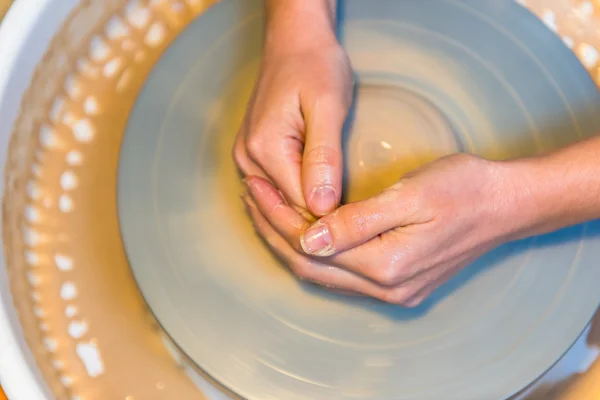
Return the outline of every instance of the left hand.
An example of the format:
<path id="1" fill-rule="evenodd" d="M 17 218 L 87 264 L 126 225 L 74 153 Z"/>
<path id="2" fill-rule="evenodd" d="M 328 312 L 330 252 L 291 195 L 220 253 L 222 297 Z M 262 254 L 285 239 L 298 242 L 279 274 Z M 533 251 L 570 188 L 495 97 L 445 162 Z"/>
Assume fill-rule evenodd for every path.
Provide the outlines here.
<path id="1" fill-rule="evenodd" d="M 340 203 L 342 188 L 343 160 L 342 149 L 342 131 L 352 100 L 353 79 L 350 61 L 345 51 L 335 37 L 332 26 L 326 25 L 300 32 L 293 30 L 293 40 L 289 38 L 291 33 L 278 31 L 270 33 L 271 40 L 267 40 L 259 77 L 233 149 L 234 160 L 244 176 L 253 175 L 268 179 L 280 190 L 286 199 L 305 215 L 323 216 L 336 208 Z"/>
<path id="2" fill-rule="evenodd" d="M 488 161 L 468 154 L 459 154 L 440 159 L 413 172 L 379 195 L 366 200 L 345 205 L 312 225 L 285 202 L 278 191 L 264 179 L 253 177 L 246 180 L 252 198 L 246 200 L 259 233 L 299 276 L 323 285 L 365 294 L 385 301 L 410 307 L 417 306 L 437 288 L 469 263 L 501 243 L 516 236 L 536 223 L 533 219 L 517 218 L 513 213 L 519 209 L 519 196 L 512 179 L 508 179 L 504 163 Z"/>

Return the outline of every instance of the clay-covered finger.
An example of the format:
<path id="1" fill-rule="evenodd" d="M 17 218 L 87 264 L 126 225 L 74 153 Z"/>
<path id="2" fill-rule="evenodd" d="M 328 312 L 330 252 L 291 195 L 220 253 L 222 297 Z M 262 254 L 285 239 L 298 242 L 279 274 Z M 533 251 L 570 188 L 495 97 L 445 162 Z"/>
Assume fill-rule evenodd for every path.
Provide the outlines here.
<path id="1" fill-rule="evenodd" d="M 388 301 L 393 298 L 391 294 L 391 288 L 379 285 L 374 282 L 359 276 L 349 271 L 329 265 L 318 260 L 310 258 L 294 250 L 290 245 L 268 222 L 258 208 L 257 204 L 250 197 L 244 197 L 248 210 L 255 223 L 255 227 L 259 235 L 265 239 L 269 246 L 292 270 L 300 278 L 333 289 L 355 293 Z"/>
<path id="2" fill-rule="evenodd" d="M 243 131 L 240 131 L 237 136 L 234 145 L 232 152 L 232 157 L 239 171 L 244 177 L 249 176 L 258 176 L 268 180 L 267 176 L 264 172 L 254 161 L 249 158 L 245 145 L 245 141 Z"/>
<path id="3" fill-rule="evenodd" d="M 259 177 L 248 177 L 245 181 L 251 195 L 257 207 L 260 212 L 274 229 L 285 238 L 288 243 L 297 250 L 300 250 L 299 241 L 300 233 L 310 224 L 305 218 L 291 206 L 287 204 L 280 192 L 264 179 Z"/>
<path id="4" fill-rule="evenodd" d="M 301 140 L 300 126 L 290 126 L 286 119 L 282 117 L 277 119 L 272 115 L 267 121 L 256 123 L 245 139 L 246 150 L 249 157 L 265 174 L 283 194 L 286 200 L 297 207 L 306 208 L 306 204 L 302 194 L 301 181 L 301 170 L 302 154 L 304 146 Z"/>
<path id="5" fill-rule="evenodd" d="M 417 222 L 416 214 L 418 209 L 415 198 L 410 189 L 404 189 L 404 183 L 400 182 L 378 195 L 365 200 L 345 205 L 339 208 L 332 213 L 322 218 L 312 225 L 303 233 L 300 239 L 301 246 L 306 254 L 322 257 L 327 257 L 358 246 L 390 230 Z"/>

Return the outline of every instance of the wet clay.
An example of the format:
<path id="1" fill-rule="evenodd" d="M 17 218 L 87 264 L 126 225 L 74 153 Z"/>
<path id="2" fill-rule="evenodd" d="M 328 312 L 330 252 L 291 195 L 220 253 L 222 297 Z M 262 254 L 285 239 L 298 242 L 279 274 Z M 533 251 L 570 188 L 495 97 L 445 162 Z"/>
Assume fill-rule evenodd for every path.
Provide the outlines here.
<path id="1" fill-rule="evenodd" d="M 427 163 L 443 156 L 457 152 L 460 148 L 451 126 L 442 113 L 431 103 L 417 94 L 400 87 L 365 84 L 357 90 L 355 105 L 349 118 L 349 126 L 345 147 L 345 202 L 352 202 L 368 198 L 377 194 L 394 183 L 407 173 Z"/>
<path id="2" fill-rule="evenodd" d="M 9 7 L 12 2 L 12 0 L 0 0 L 0 20 L 3 18 Z"/>
<path id="3" fill-rule="evenodd" d="M 236 194 L 230 192 L 236 175 L 220 173 L 230 161 L 231 141 L 214 152 L 213 141 L 234 135 L 248 87 L 239 83 L 248 64 L 256 61 L 260 39 L 259 2 L 225 1 L 180 35 L 157 65 L 131 113 L 122 148 L 118 184 L 119 215 L 123 237 L 134 274 L 147 301 L 175 342 L 207 372 L 245 397 L 260 399 L 264 393 L 276 398 L 327 398 L 331 386 L 343 397 L 373 391 L 373 398 L 389 398 L 389 393 L 428 387 L 428 380 L 457 382 L 477 380 L 463 361 L 460 370 L 449 368 L 442 355 L 424 351 L 431 343 L 452 360 L 457 347 L 447 343 L 464 342 L 464 356 L 481 368 L 473 358 L 493 357 L 511 343 L 541 315 L 548 315 L 548 325 L 565 322 L 559 309 L 580 297 L 566 294 L 556 303 L 552 301 L 558 290 L 597 293 L 582 283 L 596 280 L 576 278 L 582 273 L 599 274 L 585 259 L 586 250 L 577 259 L 575 243 L 539 254 L 557 268 L 550 277 L 541 270 L 546 263 L 526 253 L 544 248 L 527 242 L 519 252 L 511 245 L 484 260 L 474 285 L 454 285 L 460 288 L 429 303 L 411 319 L 400 307 L 384 313 L 382 304 L 328 297 L 322 290 L 309 291 L 270 262 L 254 253 L 265 248 L 236 223 L 231 208 L 242 209 Z M 461 130 L 457 135 L 474 149 L 507 154 L 537 144 L 530 138 L 541 132 L 540 143 L 548 143 L 558 129 L 548 133 L 537 126 L 546 125 L 548 112 L 575 134 L 578 121 L 582 136 L 596 132 L 596 125 L 571 115 L 565 105 L 599 102 L 597 90 L 567 48 L 529 14 L 510 3 L 483 2 L 480 12 L 495 12 L 490 6 L 504 4 L 497 23 L 516 30 L 528 52 L 521 52 L 506 30 L 490 30 L 490 25 L 480 26 L 482 38 L 489 34 L 496 47 L 466 33 L 462 22 L 469 8 L 458 3 L 438 2 L 441 11 L 428 17 L 423 3 L 405 2 L 402 9 L 377 3 L 372 19 L 395 16 L 397 23 L 363 22 L 365 3 L 350 1 L 344 39 L 360 77 L 354 128 L 348 142 L 359 141 L 357 164 L 347 162 L 350 175 L 357 165 L 366 163 L 364 180 L 369 180 L 369 167 L 403 169 L 402 162 L 422 163 L 409 158 L 412 153 L 452 151 L 451 133 L 430 141 L 446 124 L 436 106 Z M 578 309 L 578 323 L 562 323 L 544 343 L 529 336 L 510 352 L 521 368 L 504 370 L 504 391 L 519 389 L 559 357 L 562 348 L 573 342 L 593 311 L 595 302 Z M 566 68 L 584 82 L 559 95 L 545 79 L 549 74 L 561 85 L 571 80 Z M 510 335 L 497 335 L 491 348 L 483 336 L 473 337 L 475 323 L 493 332 L 506 328 Z M 386 379 L 399 373 L 399 356 L 421 366 L 402 373 L 403 380 Z M 504 307 L 514 307 L 514 329 L 497 321 Z M 390 150 L 411 149 L 399 158 L 378 155 L 371 142 Z M 532 297 L 527 284 L 542 275 L 547 278 L 536 297 Z M 409 131 L 398 148 L 386 136 L 402 130 Z M 544 90 L 542 105 L 523 82 Z M 382 80 L 385 90 L 371 94 L 362 89 L 373 87 L 375 80 Z M 462 387 L 475 391 L 488 389 L 472 381 Z M 353 347 L 327 358 L 327 352 L 340 347 Z M 338 366 L 321 372 L 316 366 L 323 362 Z M 560 343 L 553 349 L 539 349 L 557 339 Z M 447 13 L 453 15 L 448 24 L 438 25 Z M 584 100 L 576 100 L 577 87 L 582 87 Z M 528 19 L 528 24 L 514 25 L 516 18 Z M 376 122 L 375 133 L 362 129 Z M 546 49 L 533 58 L 535 46 Z M 422 28 L 411 28 L 410 21 L 418 21 Z M 462 392 L 453 394 L 455 398 L 470 397 Z M 532 69 L 541 71 L 533 76 L 526 76 Z M 493 51 L 490 47 L 504 48 L 507 52 Z M 517 59 L 524 68 L 513 68 Z M 377 374 L 372 364 L 380 366 Z M 540 34 L 524 35 L 535 30 Z"/>

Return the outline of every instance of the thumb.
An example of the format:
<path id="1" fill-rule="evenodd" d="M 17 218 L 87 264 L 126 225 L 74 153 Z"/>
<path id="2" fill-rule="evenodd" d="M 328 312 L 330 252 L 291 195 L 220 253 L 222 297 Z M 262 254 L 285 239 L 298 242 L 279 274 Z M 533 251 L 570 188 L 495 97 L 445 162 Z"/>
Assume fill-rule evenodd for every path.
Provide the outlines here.
<path id="1" fill-rule="evenodd" d="M 343 169 L 342 132 L 349 106 L 341 94 L 326 95 L 318 97 L 311 105 L 304 110 L 306 121 L 306 133 L 302 164 L 302 183 L 304 195 L 309 211 L 316 216 L 323 216 L 337 208 L 341 201 Z"/>
<path id="2" fill-rule="evenodd" d="M 350 249 L 360 245 L 390 230 L 417 222 L 415 202 L 402 187 L 402 183 L 400 182 L 376 196 L 363 201 L 353 203 L 342 206 L 333 213 L 322 218 L 306 229 L 300 237 L 301 247 L 306 254 L 322 257 L 327 257 Z"/>

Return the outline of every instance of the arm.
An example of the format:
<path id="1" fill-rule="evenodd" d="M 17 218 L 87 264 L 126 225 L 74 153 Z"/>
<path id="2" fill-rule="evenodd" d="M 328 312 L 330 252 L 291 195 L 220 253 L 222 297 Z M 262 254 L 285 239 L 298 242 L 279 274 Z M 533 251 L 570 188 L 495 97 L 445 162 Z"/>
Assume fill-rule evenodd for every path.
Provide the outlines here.
<path id="1" fill-rule="evenodd" d="M 306 252 L 319 255 L 324 247 L 329 252 L 345 251 L 362 244 L 382 233 L 397 227 L 418 224 L 434 226 L 433 220 L 441 221 L 447 219 L 443 225 L 459 227 L 462 223 L 469 227 L 470 220 L 487 223 L 474 225 L 473 235 L 486 241 L 497 243 L 543 234 L 580 223 L 600 218 L 600 135 L 543 155 L 506 161 L 488 161 L 465 155 L 458 155 L 443 159 L 410 174 L 392 191 L 388 190 L 371 199 L 342 207 L 334 214 L 326 216 L 315 226 L 328 229 L 327 235 L 317 235 L 321 240 L 313 246 L 305 247 Z M 355 215 L 362 215 L 361 226 L 357 228 Z M 432 235 L 440 237 L 442 230 L 432 230 Z M 310 244 L 310 239 L 305 236 L 303 243 Z M 388 218 L 380 218 L 381 213 L 388 213 Z M 449 233 L 448 240 L 457 241 Z M 414 215 L 422 215 L 420 219 L 414 220 Z M 470 216 L 464 223 L 462 216 Z"/>
<path id="2" fill-rule="evenodd" d="M 287 237 L 289 243 L 303 253 L 376 283 L 376 287 L 354 285 L 351 289 L 394 303 L 410 307 L 418 305 L 438 287 L 467 265 L 486 252 L 507 241 L 549 232 L 600 217 L 600 137 L 595 137 L 545 155 L 507 161 L 490 161 L 466 154 L 445 157 L 408 174 L 396 184 L 375 197 L 345 205 L 311 225 L 303 224 L 268 183 L 257 179 L 249 181 L 250 191 L 263 215 Z M 336 277 L 328 277 L 320 282 L 325 285 L 344 288 L 345 282 Z M 296 268 L 301 276 L 311 269 L 307 267 Z M 290 226 L 301 226 L 300 232 L 291 233 Z"/>
<path id="3" fill-rule="evenodd" d="M 523 228 L 515 233 L 519 237 L 547 233 L 565 227 L 600 218 L 600 137 L 594 137 L 543 156 L 505 162 L 500 168 L 504 170 L 507 182 L 513 182 L 512 192 L 515 199 L 509 211 L 510 217 L 522 220 Z"/>
<path id="4" fill-rule="evenodd" d="M 266 37 L 267 47 L 274 45 L 278 48 L 280 43 L 285 46 L 295 47 L 295 43 L 320 43 L 329 40 L 335 40 L 335 27 L 337 0 L 266 0 Z"/>
<path id="5" fill-rule="evenodd" d="M 259 176 L 272 182 L 282 193 L 287 201 L 306 214 L 321 216 L 335 209 L 341 201 L 343 168 L 342 141 L 342 130 L 352 99 L 353 74 L 348 57 L 336 37 L 336 0 L 267 0 L 264 51 L 260 74 L 234 149 L 235 161 L 244 176 Z"/>

